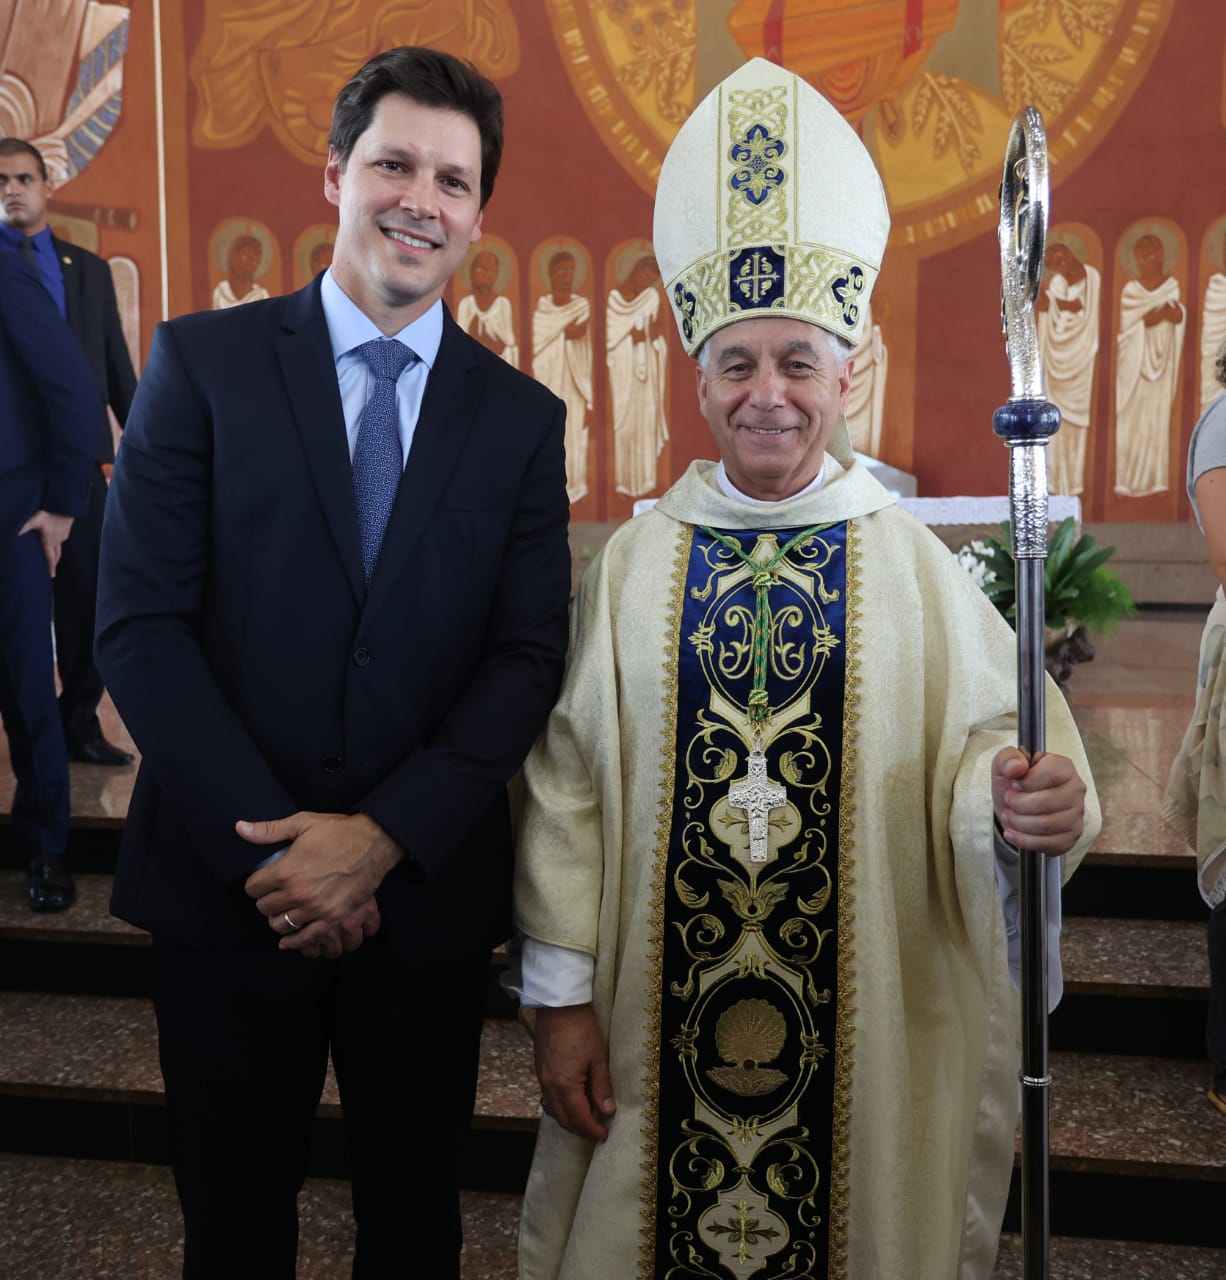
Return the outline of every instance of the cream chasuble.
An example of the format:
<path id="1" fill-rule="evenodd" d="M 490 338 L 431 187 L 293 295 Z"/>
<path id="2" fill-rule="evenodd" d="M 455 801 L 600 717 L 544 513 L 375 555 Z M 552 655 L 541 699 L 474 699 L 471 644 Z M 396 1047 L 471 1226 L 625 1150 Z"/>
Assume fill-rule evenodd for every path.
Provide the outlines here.
<path id="1" fill-rule="evenodd" d="M 1018 1000 L 1010 983 L 995 866 L 989 772 L 994 753 L 1015 740 L 1015 638 L 950 554 L 857 464 L 846 470 L 828 454 L 825 486 L 784 503 L 748 507 L 718 492 L 712 463 L 695 463 L 651 512 L 621 527 L 585 575 L 576 606 L 568 674 L 559 703 L 525 769 L 528 791 L 516 871 L 516 921 L 525 935 L 595 956 L 594 1007 L 607 1040 L 617 1109 L 607 1142 L 593 1147 L 544 1118 L 524 1203 L 520 1259 L 524 1280 L 626 1278 L 988 1280 L 1007 1192 L 1018 1104 Z M 750 810 L 729 800 L 749 762 L 748 657 L 755 572 L 726 546 L 730 538 L 759 566 L 815 525 L 771 571 L 770 719 L 762 741 L 768 791 L 765 863 L 750 858 Z M 1047 744 L 1091 777 L 1071 716 L 1049 682 Z M 1098 806 L 1090 789 L 1085 836 L 1065 861 L 1070 871 L 1099 830 Z"/>

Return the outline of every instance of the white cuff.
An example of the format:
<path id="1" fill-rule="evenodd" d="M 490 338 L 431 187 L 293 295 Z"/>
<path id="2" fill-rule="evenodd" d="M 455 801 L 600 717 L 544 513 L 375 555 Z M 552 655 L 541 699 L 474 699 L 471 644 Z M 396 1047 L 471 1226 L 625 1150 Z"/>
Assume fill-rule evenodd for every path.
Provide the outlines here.
<path id="1" fill-rule="evenodd" d="M 528 937 L 508 947 L 509 962 L 507 972 L 501 979 L 501 986 L 519 998 L 521 1004 L 528 1008 L 573 1006 L 590 1003 L 593 995 L 594 957 L 580 951 Z"/>

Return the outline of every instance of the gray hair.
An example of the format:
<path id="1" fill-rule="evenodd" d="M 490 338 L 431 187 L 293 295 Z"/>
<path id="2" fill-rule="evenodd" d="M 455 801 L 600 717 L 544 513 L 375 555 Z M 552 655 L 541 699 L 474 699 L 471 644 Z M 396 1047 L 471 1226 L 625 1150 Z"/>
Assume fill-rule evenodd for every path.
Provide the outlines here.
<path id="1" fill-rule="evenodd" d="M 848 340 L 823 328 L 822 332 L 826 339 L 840 372 L 846 364 L 855 348 Z M 708 337 L 694 354 L 695 359 L 703 372 L 708 374 L 710 362 L 710 337 Z"/>

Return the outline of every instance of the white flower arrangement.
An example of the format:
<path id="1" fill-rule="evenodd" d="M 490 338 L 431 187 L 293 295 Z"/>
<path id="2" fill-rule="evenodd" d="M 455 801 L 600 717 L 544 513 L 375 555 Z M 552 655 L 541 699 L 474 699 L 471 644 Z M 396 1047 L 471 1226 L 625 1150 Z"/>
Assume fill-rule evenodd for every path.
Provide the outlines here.
<path id="1" fill-rule="evenodd" d="M 968 573 L 979 588 L 985 590 L 997 580 L 997 574 L 988 566 L 987 559 L 991 553 L 990 548 L 983 540 L 975 539 L 958 551 L 957 559 L 962 568 Z"/>

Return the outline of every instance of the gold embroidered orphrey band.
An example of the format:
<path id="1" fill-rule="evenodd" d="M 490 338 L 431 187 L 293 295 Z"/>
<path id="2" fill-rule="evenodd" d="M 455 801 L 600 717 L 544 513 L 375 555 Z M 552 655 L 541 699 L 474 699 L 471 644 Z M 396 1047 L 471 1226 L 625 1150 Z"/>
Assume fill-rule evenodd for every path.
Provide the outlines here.
<path id="1" fill-rule="evenodd" d="M 751 1274 L 790 1237 L 793 1264 L 803 1258 L 826 1280 L 838 1280 L 846 1274 L 847 1168 L 855 975 L 851 952 L 853 878 L 850 863 L 854 765 L 857 668 L 852 641 L 858 628 L 858 574 L 856 570 L 854 521 L 844 527 L 845 575 L 840 585 L 830 556 L 839 557 L 839 537 L 812 540 L 819 555 L 800 571 L 811 580 L 813 606 L 825 601 L 837 611 L 840 594 L 845 603 L 844 635 L 848 660 L 840 674 L 828 673 L 837 684 L 843 747 L 831 760 L 842 798 L 813 791 L 814 812 L 835 819 L 823 836 L 811 822 L 805 831 L 779 834 L 791 851 L 764 882 L 753 876 L 736 892 L 743 875 L 710 845 L 722 843 L 718 801 L 708 824 L 705 803 L 692 804 L 692 768 L 679 775 L 677 719 L 692 700 L 679 686 L 677 631 L 670 626 L 671 652 L 665 653 L 665 721 L 661 800 L 652 901 L 653 937 L 647 967 L 643 1143 L 642 1233 L 638 1274 L 641 1280 L 669 1275 L 716 1274 L 685 1262 L 685 1221 L 691 1219 L 708 1248 L 714 1243 L 736 1274 Z M 706 601 L 717 578 L 730 582 L 744 579 L 749 566 L 714 565 L 706 588 L 689 587 L 688 565 L 696 551 L 694 529 L 688 528 L 680 541 L 681 556 L 673 576 L 672 620 L 701 652 L 707 629 L 692 630 L 683 597 Z M 710 1095 L 712 1087 L 744 1099 L 725 1118 L 744 1112 L 726 1138 L 708 1105 L 701 1106 L 690 1121 L 677 1113 L 678 1099 Z M 827 1080 L 818 1112 L 796 1113 L 799 1130 L 787 1119 L 800 1094 L 772 1121 L 769 1095 L 789 1094 L 823 1075 Z M 664 959 L 675 948 L 672 931 L 687 914 L 699 929 L 703 919 L 730 916 L 706 944 L 697 933 L 685 944 L 682 970 Z M 794 1219 L 784 1202 L 807 1198 L 826 1183 L 824 1243 L 816 1252 L 808 1245 L 819 1219 Z M 752 1162 L 770 1185 L 769 1200 L 749 1190 L 741 1171 L 726 1163 L 746 1143 L 758 1152 Z M 774 919 L 777 907 L 790 917 L 777 895 L 787 881 L 794 883 L 800 915 L 794 920 Z M 822 722 L 811 718 L 807 692 L 797 728 L 807 735 Z M 834 955 L 817 963 L 822 946 L 817 930 L 833 932 Z M 728 1184 L 707 1211 L 698 1208 L 716 1189 L 710 1178 Z M 838 871 L 827 862 L 823 873 L 820 849 L 828 840 Z M 664 1018 L 661 999 L 684 1006 Z M 667 1151 L 662 1151 L 664 1113 L 670 1115 Z M 811 685 L 797 667 L 797 694 Z M 764 554 L 773 536 L 762 534 L 757 549 Z M 826 885 L 824 889 L 803 870 L 807 864 Z M 812 929 L 813 957 L 805 959 L 810 945 L 801 945 Z M 813 962 L 825 972 L 814 987 Z M 659 1214 L 678 1219 L 669 1231 Z M 680 863 L 668 851 L 679 840 Z M 814 1120 L 825 1133 L 824 1139 L 808 1127 Z M 690 777 L 690 787 L 678 789 L 681 776 Z M 683 718 L 688 725 L 696 707 L 690 706 Z M 799 632 L 809 628 L 800 618 L 794 620 Z M 781 1159 L 778 1174 L 765 1167 Z M 680 884 L 683 871 L 696 885 Z M 676 924 L 665 921 L 682 908 Z M 744 1270 L 753 1254 L 759 1264 Z M 791 844 L 796 836 L 804 842 L 804 848 Z M 814 1077 L 822 1058 L 828 1065 Z M 802 578 L 792 578 L 803 593 Z M 696 723 L 708 723 L 704 711 Z"/>

